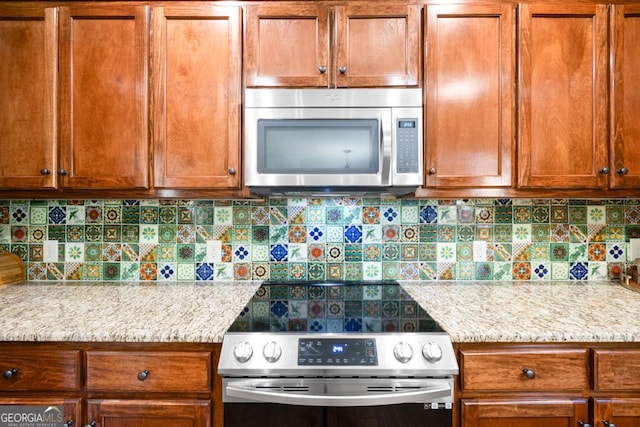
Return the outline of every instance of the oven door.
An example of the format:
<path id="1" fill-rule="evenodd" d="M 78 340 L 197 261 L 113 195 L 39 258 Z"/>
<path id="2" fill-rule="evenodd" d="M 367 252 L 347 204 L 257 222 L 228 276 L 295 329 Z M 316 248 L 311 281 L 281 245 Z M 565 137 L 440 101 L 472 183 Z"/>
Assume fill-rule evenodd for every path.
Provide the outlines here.
<path id="1" fill-rule="evenodd" d="M 223 383 L 223 394 L 225 427 L 250 426 L 272 426 L 293 425 L 342 427 L 362 425 L 369 425 L 394 427 L 408 425 L 448 427 L 452 424 L 453 382 L 451 378 L 406 379 L 378 378 L 224 378 Z"/>
<path id="2" fill-rule="evenodd" d="M 317 108 L 299 107 L 295 108 L 245 108 L 245 184 L 249 187 L 322 188 L 347 187 L 385 187 L 391 185 L 392 121 L 392 108 Z"/>

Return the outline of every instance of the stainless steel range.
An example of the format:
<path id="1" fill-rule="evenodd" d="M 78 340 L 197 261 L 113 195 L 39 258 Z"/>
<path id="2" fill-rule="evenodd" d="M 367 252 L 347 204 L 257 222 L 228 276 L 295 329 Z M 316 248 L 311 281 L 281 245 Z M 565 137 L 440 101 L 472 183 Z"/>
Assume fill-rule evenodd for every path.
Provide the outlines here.
<path id="1" fill-rule="evenodd" d="M 285 422 L 290 425 L 346 426 L 360 424 L 368 418 L 376 419 L 376 426 L 419 425 L 444 427 L 451 425 L 453 394 L 453 377 L 458 374 L 458 367 L 449 335 L 395 282 L 377 282 L 337 283 L 265 282 L 236 319 L 223 340 L 218 372 L 223 378 L 223 396 L 226 426 L 277 426 Z"/>

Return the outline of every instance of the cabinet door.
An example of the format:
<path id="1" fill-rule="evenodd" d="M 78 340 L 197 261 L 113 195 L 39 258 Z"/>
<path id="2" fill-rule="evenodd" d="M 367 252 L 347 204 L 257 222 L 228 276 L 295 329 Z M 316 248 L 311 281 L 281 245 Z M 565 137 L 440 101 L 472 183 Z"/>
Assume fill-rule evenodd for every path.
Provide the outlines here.
<path id="1" fill-rule="evenodd" d="M 198 400 L 101 400 L 89 399 L 87 409 L 87 416 L 90 423 L 95 421 L 97 427 L 155 427 L 160 426 L 183 427 L 207 427 L 211 425 L 211 406 L 210 401 Z"/>
<path id="2" fill-rule="evenodd" d="M 604 399 L 598 398 L 594 400 L 594 426 L 605 426 L 604 421 L 622 427 L 636 427 L 640 426 L 640 398 L 618 398 Z"/>
<path id="3" fill-rule="evenodd" d="M 426 185 L 432 187 L 510 186 L 512 182 L 512 156 L 514 140 L 514 96 L 515 68 L 514 6 L 509 4 L 482 4 L 484 5 L 427 6 L 426 17 L 426 47 L 427 57 L 425 66 L 426 84 Z"/>
<path id="4" fill-rule="evenodd" d="M 480 399 L 476 400 L 470 399 L 463 399 L 461 403 L 461 427 L 558 427 L 577 426 L 579 421 L 588 422 L 588 409 L 587 400 L 580 398 L 572 399 L 554 398 L 530 400 L 529 399 Z"/>
<path id="5" fill-rule="evenodd" d="M 627 5 L 613 5 L 611 30 L 613 69 L 611 91 L 611 110 L 612 114 L 611 127 L 612 156 L 611 167 L 611 187 L 618 188 L 640 188 L 640 130 L 640 75 L 638 71 L 640 67 L 640 4 L 629 4 Z"/>
<path id="6" fill-rule="evenodd" d="M 14 397 L 8 398 L 0 397 L 0 406 L 23 406 L 42 407 L 42 412 L 38 409 L 33 408 L 36 413 L 41 414 L 46 421 L 43 425 L 50 421 L 52 423 L 46 425 L 59 425 L 63 422 L 65 426 L 77 426 L 81 425 L 82 415 L 82 410 L 81 399 L 77 398 L 71 398 L 49 397 L 43 396 L 38 398 L 26 397 L 22 398 L 18 397 Z M 34 425 L 30 423 L 23 423 L 18 422 L 8 425 Z"/>
<path id="7" fill-rule="evenodd" d="M 336 41 L 336 60 L 333 70 L 336 76 L 336 85 L 340 87 L 415 86 L 419 85 L 420 47 L 420 18 L 418 5 L 379 3 L 372 3 L 357 5 L 337 6 L 335 15 Z"/>
<path id="8" fill-rule="evenodd" d="M 520 59 L 520 74 L 518 177 L 520 187 L 586 188 L 604 188 L 607 183 L 607 175 L 603 169 L 608 166 L 607 155 L 607 6 L 602 4 L 521 4 L 519 21 Z"/>
<path id="9" fill-rule="evenodd" d="M 153 72 L 154 80 L 153 112 L 155 163 L 155 186 L 161 188 L 240 188 L 240 121 L 241 77 L 241 9 L 237 7 L 194 7 L 168 6 L 154 8 Z"/>
<path id="10" fill-rule="evenodd" d="M 0 90 L 0 175 L 0 189 L 23 189 L 54 188 L 56 184 L 55 166 L 56 126 L 55 106 L 56 98 L 57 52 L 57 9 L 37 6 L 1 4 L 0 9 Z"/>
<path id="11" fill-rule="evenodd" d="M 329 15 L 327 7 L 314 5 L 270 3 L 246 6 L 246 25 L 245 74 L 247 87 L 272 86 L 305 87 L 327 87 L 329 83 L 329 59 Z"/>
<path id="12" fill-rule="evenodd" d="M 68 188 L 147 188 L 148 184 L 148 28 L 148 6 L 91 5 L 87 3 L 60 7 L 60 92 L 61 106 L 60 171 L 62 186 Z"/>

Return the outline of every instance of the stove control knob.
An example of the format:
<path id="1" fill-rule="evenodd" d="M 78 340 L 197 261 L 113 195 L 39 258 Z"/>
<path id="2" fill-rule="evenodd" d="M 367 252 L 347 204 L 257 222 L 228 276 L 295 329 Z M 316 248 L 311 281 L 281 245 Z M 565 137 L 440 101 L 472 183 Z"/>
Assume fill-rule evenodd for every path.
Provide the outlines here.
<path id="1" fill-rule="evenodd" d="M 271 341 L 264 345 L 263 351 L 263 355 L 266 360 L 270 363 L 274 363 L 280 359 L 282 353 L 282 349 L 278 343 L 274 341 Z"/>
<path id="2" fill-rule="evenodd" d="M 244 341 L 237 344 L 234 348 L 233 353 L 236 360 L 241 363 L 244 363 L 251 359 L 253 354 L 253 350 L 251 345 L 248 341 Z"/>
<path id="3" fill-rule="evenodd" d="M 442 359 L 443 353 L 441 348 L 436 342 L 430 341 L 424 345 L 422 350 L 423 356 L 429 363 L 434 363 Z"/>
<path id="4" fill-rule="evenodd" d="M 406 342 L 402 341 L 394 345 L 393 353 L 395 357 L 399 362 L 403 363 L 407 363 L 412 358 L 413 354 L 413 350 L 410 344 Z"/>

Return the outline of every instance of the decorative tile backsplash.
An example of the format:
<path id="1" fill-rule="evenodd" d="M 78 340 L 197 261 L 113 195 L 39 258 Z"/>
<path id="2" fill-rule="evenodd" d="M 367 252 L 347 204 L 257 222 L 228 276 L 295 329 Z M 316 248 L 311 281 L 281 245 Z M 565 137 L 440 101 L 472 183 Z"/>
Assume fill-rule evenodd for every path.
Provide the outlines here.
<path id="1" fill-rule="evenodd" d="M 337 197 L 333 198 L 272 198 L 265 201 L 247 200 L 0 200 L 0 248 L 17 253 L 28 265 L 28 280 L 210 281 L 281 279 L 412 280 L 602 280 L 616 276 L 627 265 L 629 238 L 640 238 L 640 200 L 508 199 L 435 200 L 429 199 L 388 199 L 377 197 Z M 206 240 L 222 240 L 222 262 L 207 262 Z M 58 262 L 43 262 L 45 240 L 58 240 Z"/>

